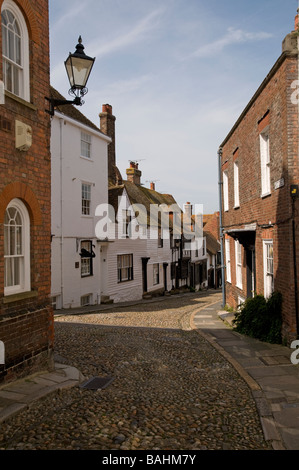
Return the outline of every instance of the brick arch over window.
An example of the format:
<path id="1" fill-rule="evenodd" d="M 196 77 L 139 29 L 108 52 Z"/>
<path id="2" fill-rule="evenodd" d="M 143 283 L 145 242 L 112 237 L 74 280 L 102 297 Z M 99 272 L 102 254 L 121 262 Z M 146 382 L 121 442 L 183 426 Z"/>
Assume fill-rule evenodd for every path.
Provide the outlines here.
<path id="1" fill-rule="evenodd" d="M 40 42 L 40 37 L 38 23 L 35 12 L 33 10 L 28 0 L 15 0 L 15 2 L 19 7 L 23 13 L 27 24 L 29 36 L 35 43 L 39 44 Z M 4 0 L 0 0 L 0 11 L 2 7 L 2 5 Z"/>
<path id="2" fill-rule="evenodd" d="M 4 217 L 6 209 L 11 200 L 15 198 L 19 198 L 25 203 L 27 207 L 31 217 L 31 222 L 33 226 L 42 225 L 42 215 L 39 203 L 33 191 L 25 183 L 16 182 L 8 185 L 4 189 L 0 195 L 0 223 L 2 224 L 4 221 Z"/>

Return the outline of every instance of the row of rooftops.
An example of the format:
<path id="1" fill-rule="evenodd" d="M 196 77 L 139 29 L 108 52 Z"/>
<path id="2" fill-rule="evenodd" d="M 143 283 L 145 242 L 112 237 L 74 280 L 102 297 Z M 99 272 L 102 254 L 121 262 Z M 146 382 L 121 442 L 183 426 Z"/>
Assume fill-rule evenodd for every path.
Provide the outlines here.
<path id="1" fill-rule="evenodd" d="M 150 211 L 151 205 L 164 206 L 175 206 L 179 207 L 173 195 L 161 193 L 156 190 L 154 181 L 150 183 L 150 188 L 145 187 L 141 182 L 142 173 L 137 162 L 130 161 L 130 167 L 126 170 L 127 180 L 123 178 L 116 164 L 115 151 L 115 117 L 112 113 L 112 106 L 107 104 L 103 105 L 102 112 L 100 115 L 101 123 L 101 129 L 83 115 L 74 105 L 70 104 L 55 108 L 58 112 L 102 134 L 111 138 L 111 143 L 108 147 L 108 202 L 117 214 L 119 201 L 125 190 L 132 205 L 138 204 L 144 206 L 148 218 L 147 223 L 149 223 Z M 213 254 L 219 252 L 219 237 L 205 230 L 204 233 L 207 238 L 207 244 Z M 63 100 L 64 98 L 57 90 L 51 87 L 51 96 L 55 99 Z M 191 219 L 194 224 L 194 215 L 192 215 L 192 206 L 189 202 L 185 205 L 191 212 Z M 182 216 L 184 216 L 183 212 L 181 211 Z M 110 122 L 103 122 L 106 120 Z M 104 129 L 106 133 L 101 130 Z"/>

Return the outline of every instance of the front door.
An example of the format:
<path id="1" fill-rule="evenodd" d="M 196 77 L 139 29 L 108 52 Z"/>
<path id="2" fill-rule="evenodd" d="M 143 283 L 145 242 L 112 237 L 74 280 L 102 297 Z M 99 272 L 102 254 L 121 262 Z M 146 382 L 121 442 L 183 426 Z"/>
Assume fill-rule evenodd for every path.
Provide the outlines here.
<path id="1" fill-rule="evenodd" d="M 255 272 L 255 247 L 251 247 L 246 249 L 246 261 L 247 283 L 247 298 L 253 298 L 255 294 L 256 287 Z"/>

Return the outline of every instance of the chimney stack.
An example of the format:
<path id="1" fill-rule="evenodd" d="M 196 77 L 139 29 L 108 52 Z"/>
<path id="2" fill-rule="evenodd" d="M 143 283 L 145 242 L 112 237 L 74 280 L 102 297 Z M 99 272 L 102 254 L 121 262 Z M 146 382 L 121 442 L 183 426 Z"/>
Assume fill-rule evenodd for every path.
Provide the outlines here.
<path id="1" fill-rule="evenodd" d="M 100 120 L 100 128 L 103 133 L 111 138 L 112 142 L 108 146 L 108 178 L 112 183 L 116 184 L 116 163 L 115 140 L 115 125 L 116 117 L 112 113 L 112 106 L 108 104 L 104 104 L 102 107 L 102 113 L 99 114 Z"/>
<path id="2" fill-rule="evenodd" d="M 127 178 L 128 181 L 133 183 L 137 185 L 140 185 L 141 183 L 141 177 L 142 173 L 138 168 L 138 163 L 131 161 L 130 164 L 130 168 L 126 170 Z"/>
<path id="3" fill-rule="evenodd" d="M 299 7 L 297 10 L 297 14 L 295 18 L 295 30 L 296 32 L 299 28 Z"/>
<path id="4" fill-rule="evenodd" d="M 185 213 L 187 215 L 191 218 L 193 209 L 191 203 L 189 202 L 187 202 L 184 207 Z"/>
<path id="5" fill-rule="evenodd" d="M 150 182 L 150 189 L 154 191 L 155 191 L 155 183 L 154 182 Z"/>

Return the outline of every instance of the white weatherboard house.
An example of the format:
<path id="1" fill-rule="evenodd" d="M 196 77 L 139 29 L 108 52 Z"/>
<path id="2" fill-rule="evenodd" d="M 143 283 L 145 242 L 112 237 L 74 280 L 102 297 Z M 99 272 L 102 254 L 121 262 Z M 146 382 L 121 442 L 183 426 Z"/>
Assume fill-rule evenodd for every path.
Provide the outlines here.
<path id="1" fill-rule="evenodd" d="M 70 105 L 65 105 L 57 108 L 52 120 L 51 135 L 52 183 L 52 284 L 51 294 L 54 308 L 72 308 L 100 303 L 105 283 L 105 275 L 106 259 L 102 256 L 105 249 L 97 238 L 95 232 L 96 219 L 95 212 L 97 205 L 108 203 L 107 147 L 112 140 L 80 113 L 78 109 Z M 55 98 L 63 98 L 52 88 L 52 93 Z"/>
<path id="2" fill-rule="evenodd" d="M 123 184 L 109 188 L 109 202 L 116 216 L 116 221 L 109 238 L 115 241 L 109 245 L 109 259 L 106 291 L 110 299 L 115 302 L 139 300 L 145 295 L 159 294 L 170 291 L 172 287 L 171 268 L 175 254 L 171 247 L 171 235 L 162 234 L 163 230 L 153 219 L 154 224 L 150 225 L 150 204 L 158 208 L 163 204 L 166 209 L 166 215 L 169 219 L 167 208 L 172 205 L 176 204 L 171 196 L 161 194 L 152 189 L 148 189 L 131 181 L 124 181 Z"/>

